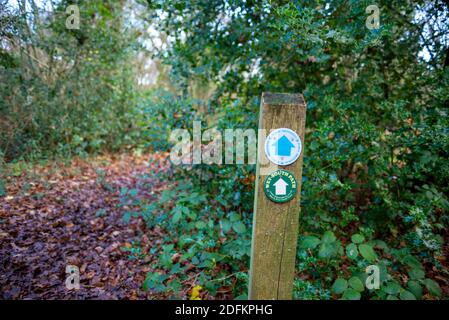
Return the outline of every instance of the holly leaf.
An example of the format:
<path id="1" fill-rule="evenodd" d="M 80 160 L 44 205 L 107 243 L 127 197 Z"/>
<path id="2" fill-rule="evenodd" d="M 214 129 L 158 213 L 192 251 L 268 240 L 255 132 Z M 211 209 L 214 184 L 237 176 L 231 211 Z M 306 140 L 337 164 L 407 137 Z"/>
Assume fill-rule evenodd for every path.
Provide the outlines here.
<path id="1" fill-rule="evenodd" d="M 353 235 L 352 235 L 351 239 L 353 243 L 358 244 L 363 243 L 365 240 L 364 236 L 359 234 L 355 234 Z"/>
<path id="2" fill-rule="evenodd" d="M 352 243 L 346 246 L 346 255 L 351 259 L 356 259 L 358 255 L 358 251 L 357 246 L 353 243 Z"/>

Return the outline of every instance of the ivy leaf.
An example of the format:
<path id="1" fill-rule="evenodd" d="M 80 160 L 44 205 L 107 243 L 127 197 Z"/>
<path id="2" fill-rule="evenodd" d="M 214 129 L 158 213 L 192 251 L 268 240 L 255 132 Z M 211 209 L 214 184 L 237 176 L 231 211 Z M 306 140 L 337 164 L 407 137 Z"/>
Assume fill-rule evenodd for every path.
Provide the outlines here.
<path id="1" fill-rule="evenodd" d="M 370 262 L 372 262 L 376 260 L 377 258 L 377 256 L 372 246 L 365 244 L 360 244 L 359 247 L 359 251 L 363 258 L 364 258 Z"/>
<path id="2" fill-rule="evenodd" d="M 318 237 L 312 236 L 304 236 L 301 240 L 299 246 L 300 248 L 305 249 L 313 249 L 317 247 L 320 242 L 320 240 Z"/>
<path id="3" fill-rule="evenodd" d="M 353 243 L 352 243 L 347 246 L 346 247 L 346 255 L 351 259 L 356 259 L 358 255 L 358 251 L 357 246 Z"/>
<path id="4" fill-rule="evenodd" d="M 400 293 L 400 299 L 403 300 L 416 300 L 416 298 L 410 291 L 404 290 Z"/>
<path id="5" fill-rule="evenodd" d="M 402 289 L 400 285 L 398 283 L 394 282 L 389 282 L 384 289 L 384 290 L 387 294 L 394 295 L 398 294 L 401 290 Z"/>
<path id="6" fill-rule="evenodd" d="M 197 229 L 202 229 L 206 228 L 206 223 L 203 221 L 197 221 L 195 225 Z"/>
<path id="7" fill-rule="evenodd" d="M 161 275 L 157 273 L 148 273 L 145 280 L 143 284 L 143 289 L 146 291 L 150 289 L 152 289 L 157 292 L 163 292 L 166 288 L 166 287 L 163 283 L 167 278 L 169 276 L 165 275 Z"/>
<path id="8" fill-rule="evenodd" d="M 180 291 L 182 286 L 181 282 L 177 279 L 175 279 L 171 281 L 167 286 L 170 290 L 174 292 L 178 292 Z"/>
<path id="9" fill-rule="evenodd" d="M 351 238 L 352 242 L 356 244 L 359 244 L 364 242 L 365 240 L 364 236 L 359 234 L 354 234 Z"/>
<path id="10" fill-rule="evenodd" d="M 375 247 L 383 250 L 387 252 L 389 251 L 388 245 L 383 241 L 381 240 L 376 240 L 375 243 Z"/>
<path id="11" fill-rule="evenodd" d="M 414 280 L 424 279 L 423 278 L 425 277 L 425 273 L 422 269 L 414 268 L 409 271 L 410 278 Z"/>
<path id="12" fill-rule="evenodd" d="M 159 201 L 162 205 L 163 204 L 167 202 L 172 199 L 173 195 L 175 194 L 173 190 L 164 190 L 161 195 L 161 197 Z"/>
<path id="13" fill-rule="evenodd" d="M 241 220 L 241 219 L 240 215 L 234 212 L 232 212 L 229 216 L 230 221 L 232 222 L 236 222 Z"/>
<path id="14" fill-rule="evenodd" d="M 348 288 L 344 293 L 342 297 L 342 299 L 349 300 L 360 300 L 361 296 L 360 292 L 357 291 L 351 288 Z"/>
<path id="15" fill-rule="evenodd" d="M 329 231 L 327 231 L 323 234 L 322 241 L 324 243 L 331 243 L 336 241 L 336 238 L 333 232 Z"/>
<path id="16" fill-rule="evenodd" d="M 353 288 L 355 290 L 359 292 L 363 292 L 364 290 L 364 286 L 361 280 L 357 277 L 351 277 L 348 282 L 349 282 L 349 286 Z"/>
<path id="17" fill-rule="evenodd" d="M 424 279 L 424 284 L 429 292 L 431 294 L 434 296 L 441 297 L 442 293 L 440 286 L 434 280 L 428 279 Z"/>
<path id="18" fill-rule="evenodd" d="M 172 222 L 175 223 L 176 223 L 181 219 L 182 215 L 182 208 L 178 206 L 177 206 L 173 209 L 172 213 L 173 212 Z"/>
<path id="19" fill-rule="evenodd" d="M 136 197 L 138 193 L 138 190 L 136 189 L 133 189 L 129 190 L 129 196 L 134 197 Z"/>
<path id="20" fill-rule="evenodd" d="M 228 233 L 232 226 L 232 223 L 228 220 L 227 219 L 223 219 L 222 221 L 221 219 L 221 224 L 223 232 L 224 233 Z"/>
<path id="21" fill-rule="evenodd" d="M 404 259 L 404 263 L 411 267 L 413 269 L 422 269 L 422 265 L 419 261 L 418 259 L 411 255 L 407 255 Z"/>
<path id="22" fill-rule="evenodd" d="M 330 258 L 335 256 L 338 250 L 338 247 L 336 243 L 335 242 L 333 243 L 323 243 L 321 244 L 319 249 L 318 256 L 323 259 Z"/>
<path id="23" fill-rule="evenodd" d="M 234 222 L 232 226 L 233 229 L 236 233 L 241 234 L 245 233 L 247 229 L 245 225 L 242 221 L 236 221 L 238 222 Z"/>
<path id="24" fill-rule="evenodd" d="M 337 278 L 332 287 L 332 291 L 336 294 L 340 294 L 344 292 L 348 287 L 348 283 L 345 279 L 341 278 Z"/>
<path id="25" fill-rule="evenodd" d="M 132 216 L 132 213 L 130 212 L 126 212 L 123 216 L 123 218 L 122 218 L 125 224 L 128 224 Z"/>
<path id="26" fill-rule="evenodd" d="M 408 287 L 409 291 L 413 293 L 413 294 L 417 299 L 421 299 L 422 297 L 423 289 L 421 285 L 418 281 L 416 281 L 412 280 L 408 282 Z"/>

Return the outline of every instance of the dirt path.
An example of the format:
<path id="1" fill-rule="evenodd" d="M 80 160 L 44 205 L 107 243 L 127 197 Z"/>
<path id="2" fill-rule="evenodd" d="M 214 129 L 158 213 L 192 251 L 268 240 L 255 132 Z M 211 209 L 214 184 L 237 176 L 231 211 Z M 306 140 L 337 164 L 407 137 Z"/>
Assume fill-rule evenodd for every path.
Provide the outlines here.
<path id="1" fill-rule="evenodd" d="M 142 283 L 150 267 L 151 259 L 129 259 L 129 254 L 126 250 L 134 241 L 140 241 L 142 233 L 149 234 L 142 221 L 134 220 L 125 225 L 122 219 L 124 209 L 119 205 L 119 193 L 122 188 L 135 188 L 146 197 L 151 198 L 153 193 L 161 188 L 157 180 L 151 181 L 154 190 L 139 190 L 139 182 L 143 174 L 148 173 L 148 157 L 138 157 L 124 155 L 116 157 L 104 157 L 87 160 L 75 160 L 68 166 L 62 168 L 56 165 L 38 168 L 16 176 L 7 176 L 7 195 L 0 198 L 0 299 L 136 299 L 157 298 L 142 291 Z M 77 265 L 80 271 L 80 290 L 67 290 L 65 284 L 67 265 Z M 152 156 L 160 165 L 157 170 L 164 168 L 165 162 L 163 156 Z M 141 243 L 143 249 L 151 247 L 151 242 Z"/>

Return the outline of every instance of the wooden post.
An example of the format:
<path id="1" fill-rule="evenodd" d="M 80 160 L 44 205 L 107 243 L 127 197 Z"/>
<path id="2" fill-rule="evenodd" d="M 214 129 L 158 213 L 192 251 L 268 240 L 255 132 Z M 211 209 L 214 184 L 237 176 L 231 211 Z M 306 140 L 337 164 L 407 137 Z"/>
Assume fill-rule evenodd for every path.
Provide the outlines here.
<path id="1" fill-rule="evenodd" d="M 268 135 L 272 129 L 288 128 L 296 132 L 300 138 L 303 146 L 299 157 L 293 164 L 277 167 L 292 172 L 298 183 L 298 187 L 295 197 L 286 203 L 277 203 L 270 200 L 265 194 L 263 187 L 265 175 L 261 175 L 261 167 L 269 161 L 265 152 L 265 148 L 259 137 L 254 209 L 249 290 L 249 299 L 291 299 L 292 295 L 299 222 L 300 202 L 305 123 L 306 117 L 306 106 L 303 96 L 298 94 L 263 93 L 261 102 L 259 124 L 259 129 L 265 129 Z"/>

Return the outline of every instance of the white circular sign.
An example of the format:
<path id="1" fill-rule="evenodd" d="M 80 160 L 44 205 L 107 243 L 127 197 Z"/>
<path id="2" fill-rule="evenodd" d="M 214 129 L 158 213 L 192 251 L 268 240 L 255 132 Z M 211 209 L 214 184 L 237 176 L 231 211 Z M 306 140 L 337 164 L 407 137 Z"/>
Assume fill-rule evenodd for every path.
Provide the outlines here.
<path id="1" fill-rule="evenodd" d="M 301 153 L 302 149 L 302 145 L 301 140 L 295 131 L 287 128 L 281 128 L 273 131 L 269 134 L 265 142 L 265 151 L 266 155 L 270 161 L 278 165 L 284 166 L 289 165 L 295 162 L 299 157 Z"/>

